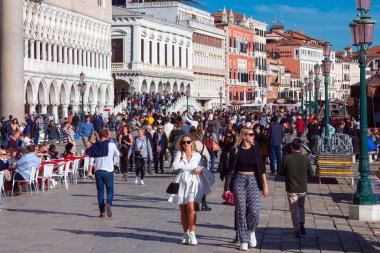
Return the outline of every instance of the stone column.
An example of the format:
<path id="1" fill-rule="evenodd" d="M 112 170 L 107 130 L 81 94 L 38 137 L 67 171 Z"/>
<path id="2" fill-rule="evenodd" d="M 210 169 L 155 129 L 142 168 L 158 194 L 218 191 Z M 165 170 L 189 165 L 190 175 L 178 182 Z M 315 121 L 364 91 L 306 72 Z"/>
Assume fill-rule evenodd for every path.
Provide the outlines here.
<path id="1" fill-rule="evenodd" d="M 69 104 L 67 102 L 63 102 L 61 105 L 62 109 L 62 117 L 64 118 L 68 117 L 68 108 Z"/>
<path id="2" fill-rule="evenodd" d="M 67 47 L 63 47 L 64 53 L 64 58 L 63 62 L 66 64 L 68 64 L 68 51 Z"/>
<path id="3" fill-rule="evenodd" d="M 41 114 L 46 114 L 47 112 L 47 107 L 49 104 L 49 102 L 47 101 L 42 101 L 40 102 L 41 106 Z"/>
<path id="4" fill-rule="evenodd" d="M 94 114 L 96 110 L 96 104 L 92 103 L 90 105 L 90 110 L 91 114 Z"/>
<path id="5" fill-rule="evenodd" d="M 24 40 L 23 17 L 23 10 L 24 0 L 4 0 L 0 2 L 0 15 L 1 19 L 0 24 L 0 91 L 0 115 L 5 116 L 12 115 L 20 119 L 24 118 L 24 54 Z"/>
<path id="6" fill-rule="evenodd" d="M 68 64 L 73 64 L 73 55 L 72 50 L 74 49 L 70 48 L 68 50 L 69 54 L 68 59 Z"/>
<path id="7" fill-rule="evenodd" d="M 98 105 L 98 113 L 103 113 L 104 109 L 105 104 L 104 106 L 104 104 L 99 102 Z"/>
<path id="8" fill-rule="evenodd" d="M 36 41 L 36 58 L 37 60 L 41 60 L 41 49 L 40 51 L 41 47 L 41 41 Z"/>
<path id="9" fill-rule="evenodd" d="M 58 60 L 59 58 L 58 62 L 60 63 L 63 63 L 62 54 L 62 46 L 59 45 L 58 48 Z"/>
<path id="10" fill-rule="evenodd" d="M 53 103 L 52 106 L 52 113 L 54 116 L 56 122 L 58 122 L 59 117 L 58 112 L 58 103 Z"/>
<path id="11" fill-rule="evenodd" d="M 77 49 L 73 49 L 74 51 L 74 57 L 73 62 L 74 60 L 73 65 L 78 65 L 77 62 L 78 62 L 77 53 L 78 55 L 78 50 Z"/>
<path id="12" fill-rule="evenodd" d="M 30 42 L 30 58 L 33 59 L 34 59 L 35 53 L 35 42 L 36 41 L 32 40 Z"/>
<path id="13" fill-rule="evenodd" d="M 47 57 L 46 47 L 46 43 L 44 42 L 42 42 L 42 59 L 40 60 L 46 61 L 47 60 L 46 57 L 47 59 L 46 55 Z"/>
<path id="14" fill-rule="evenodd" d="M 29 104 L 29 114 L 32 115 L 35 111 L 36 113 L 36 105 L 38 104 L 37 101 L 30 101 L 28 102 Z"/>
<path id="15" fill-rule="evenodd" d="M 51 44 L 47 44 L 48 46 L 48 55 L 47 53 L 48 57 L 48 61 L 51 62 L 52 60 L 52 45 Z"/>
<path id="16" fill-rule="evenodd" d="M 135 65 L 134 68 L 139 67 L 139 64 L 141 64 L 141 41 L 140 32 L 140 28 L 138 25 L 134 25 L 136 26 L 133 26 L 133 37 L 132 35 L 133 43 L 132 47 L 133 53 L 133 63 L 131 64 Z M 124 52 L 124 57 L 126 53 L 127 52 Z"/>
<path id="17" fill-rule="evenodd" d="M 56 64 L 57 60 L 57 56 L 58 58 L 57 53 L 57 46 L 55 43 L 53 46 L 53 62 L 55 62 Z"/>
<path id="18" fill-rule="evenodd" d="M 73 102 L 72 103 L 72 109 L 73 113 L 78 113 L 79 109 L 78 104 Z"/>

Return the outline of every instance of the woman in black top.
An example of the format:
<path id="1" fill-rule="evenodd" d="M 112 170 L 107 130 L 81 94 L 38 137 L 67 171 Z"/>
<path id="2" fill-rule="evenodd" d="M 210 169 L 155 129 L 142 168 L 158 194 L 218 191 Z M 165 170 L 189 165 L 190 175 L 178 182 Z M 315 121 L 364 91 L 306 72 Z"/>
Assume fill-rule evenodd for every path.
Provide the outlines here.
<path id="1" fill-rule="evenodd" d="M 127 155 L 131 146 L 133 142 L 133 137 L 130 133 L 127 125 L 122 126 L 122 133 L 118 138 L 118 142 L 121 147 L 120 152 L 121 150 L 120 165 L 120 171 L 123 175 L 124 180 L 127 181 L 128 179 L 128 174 L 129 160 Z"/>
<path id="2" fill-rule="evenodd" d="M 228 170 L 229 158 L 228 154 L 234 147 L 236 141 L 236 137 L 233 131 L 231 130 L 226 130 L 228 131 L 224 134 L 219 142 L 219 144 L 221 148 L 221 152 L 219 166 L 220 175 L 220 179 L 223 181 L 227 175 L 226 174 Z"/>
<path id="3" fill-rule="evenodd" d="M 243 128 L 235 145 L 235 148 L 231 150 L 230 155 L 229 170 L 229 174 L 226 180 L 228 181 L 225 188 L 225 191 L 232 191 L 235 199 L 235 212 L 237 236 L 237 242 L 240 243 L 240 249 L 244 251 L 248 250 L 248 243 L 250 247 L 255 247 L 257 244 L 255 233 L 259 220 L 259 214 L 261 206 L 261 201 L 260 192 L 261 190 L 266 198 L 269 194 L 265 171 L 265 166 L 262 160 L 260 149 L 254 141 L 254 133 L 252 129 L 247 128 Z"/>

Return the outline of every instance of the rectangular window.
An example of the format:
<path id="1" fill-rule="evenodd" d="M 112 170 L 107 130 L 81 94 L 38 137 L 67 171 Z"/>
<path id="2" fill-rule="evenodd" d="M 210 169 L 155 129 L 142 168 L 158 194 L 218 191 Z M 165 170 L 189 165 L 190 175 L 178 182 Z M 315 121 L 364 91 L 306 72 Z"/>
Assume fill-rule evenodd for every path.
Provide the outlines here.
<path id="1" fill-rule="evenodd" d="M 169 45 L 165 44 L 165 66 L 168 66 L 168 46 Z"/>
<path id="2" fill-rule="evenodd" d="M 144 39 L 141 39 L 141 61 L 144 62 Z"/>
<path id="3" fill-rule="evenodd" d="M 160 65 L 160 43 L 157 43 L 157 64 Z"/>
<path id="4" fill-rule="evenodd" d="M 182 47 L 179 47 L 179 66 L 182 67 Z"/>
<path id="5" fill-rule="evenodd" d="M 104 5 L 104 0 L 98 0 L 98 7 L 103 7 Z"/>
<path id="6" fill-rule="evenodd" d="M 123 39 L 112 39 L 112 62 L 115 63 L 122 63 L 123 61 Z"/>

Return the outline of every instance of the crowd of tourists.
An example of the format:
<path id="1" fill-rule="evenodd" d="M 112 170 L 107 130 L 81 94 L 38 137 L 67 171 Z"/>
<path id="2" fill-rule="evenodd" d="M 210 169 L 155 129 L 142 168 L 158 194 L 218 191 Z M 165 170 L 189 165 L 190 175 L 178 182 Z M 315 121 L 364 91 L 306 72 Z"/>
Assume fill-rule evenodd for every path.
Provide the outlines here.
<path id="1" fill-rule="evenodd" d="M 264 108 L 261 112 L 254 112 L 247 109 L 240 110 L 173 113 L 165 115 L 159 106 L 163 97 L 142 95 L 132 101 L 133 111 L 116 115 L 112 113 L 105 118 L 101 114 L 85 115 L 85 121 L 81 122 L 80 114 L 72 114 L 58 124 L 52 119 L 27 114 L 23 125 L 10 115 L 8 120 L 1 119 L 1 134 L 2 142 L 0 170 L 5 170 L 12 165 L 24 179 L 28 178 L 28 168 L 42 159 L 63 157 L 73 155 L 78 151 L 78 145 L 84 146 L 85 153 L 90 156 L 90 168 L 87 176 L 95 178 L 98 194 L 100 217 L 112 216 L 114 168 L 114 157 L 119 157 L 118 169 L 123 180 L 128 181 L 130 172 L 135 174 L 133 182 L 139 186 L 150 182 L 145 179 L 146 174 L 152 175 L 165 172 L 165 160 L 171 165 L 167 173 L 177 173 L 175 184 L 169 191 L 172 196 L 177 196 L 184 235 L 182 243 L 193 245 L 198 243 L 195 233 L 196 225 L 196 211 L 212 211 L 206 200 L 206 196 L 211 192 L 214 181 L 214 173 L 218 173 L 224 184 L 223 198 L 226 204 L 235 204 L 235 225 L 236 235 L 235 242 L 239 243 L 241 251 L 257 245 L 255 232 L 258 225 L 261 206 L 261 195 L 265 197 L 271 193 L 267 183 L 266 163 L 269 164 L 269 177 L 284 176 L 294 230 L 293 236 L 298 237 L 306 234 L 304 202 L 307 189 L 307 174 L 313 173 L 310 161 L 301 152 L 302 143 L 308 143 L 312 152 L 316 152 L 318 137 L 324 135 L 324 121 L 312 115 L 307 117 L 299 111 L 283 109 L 268 111 Z M 345 133 L 353 137 L 353 142 L 358 146 L 359 123 L 353 117 L 352 120 L 332 121 L 328 134 Z M 375 145 L 380 143 L 379 133 L 375 132 L 368 135 Z M 58 154 L 56 145 L 64 145 L 64 153 Z M 290 146 L 290 152 L 282 152 L 285 146 Z M 107 190 L 107 197 L 104 201 L 104 186 Z M 150 101 L 155 101 L 156 106 L 150 106 Z M 175 94 L 172 98 L 176 99 L 181 94 Z M 164 103 L 175 102 L 170 99 Z"/>

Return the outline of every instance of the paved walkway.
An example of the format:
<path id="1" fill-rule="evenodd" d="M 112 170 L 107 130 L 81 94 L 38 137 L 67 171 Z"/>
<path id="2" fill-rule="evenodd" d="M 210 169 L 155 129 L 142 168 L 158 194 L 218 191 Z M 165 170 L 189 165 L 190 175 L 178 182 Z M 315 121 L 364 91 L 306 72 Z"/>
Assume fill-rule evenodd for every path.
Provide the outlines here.
<path id="1" fill-rule="evenodd" d="M 232 243 L 235 233 L 233 229 L 233 207 L 221 204 L 222 183 L 218 180 L 213 192 L 208 198 L 212 211 L 198 213 L 198 223 L 197 232 L 199 245 L 194 247 L 179 244 L 182 235 L 178 207 L 167 202 L 167 197 L 164 192 L 170 180 L 169 175 L 160 175 L 147 177 L 145 186 L 134 185 L 132 179 L 126 183 L 120 180 L 119 174 L 115 178 L 115 188 L 116 192 L 113 210 L 113 217 L 104 220 L 97 218 L 98 214 L 95 184 L 91 181 L 81 182 L 77 185 L 70 185 L 68 192 L 63 188 L 31 196 L 24 194 L 18 197 L 10 198 L 0 213 L 0 252 L 40 252 L 68 252 L 72 253 L 97 252 L 101 253 L 122 252 L 152 252 L 173 253 L 197 252 L 208 253 L 236 252 L 238 247 Z M 368 223 L 348 220 L 348 204 L 354 189 L 346 181 L 324 180 L 322 186 L 314 182 L 310 182 L 307 203 L 307 219 L 306 223 L 307 235 L 301 239 L 291 238 L 291 221 L 283 183 L 281 179 L 269 178 L 270 196 L 263 201 L 260 223 L 257 233 L 258 247 L 249 252 L 304 252 L 308 253 L 319 252 L 380 252 L 380 223 Z"/>

